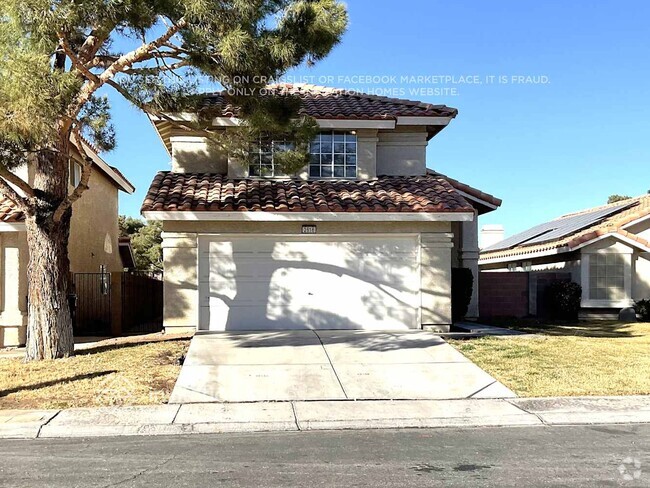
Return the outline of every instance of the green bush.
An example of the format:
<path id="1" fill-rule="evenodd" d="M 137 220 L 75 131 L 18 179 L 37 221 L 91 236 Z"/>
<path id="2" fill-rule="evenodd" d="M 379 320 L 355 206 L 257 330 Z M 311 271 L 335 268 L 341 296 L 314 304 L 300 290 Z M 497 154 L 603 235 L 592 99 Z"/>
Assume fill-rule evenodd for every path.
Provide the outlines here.
<path id="1" fill-rule="evenodd" d="M 451 283 L 452 320 L 454 323 L 462 320 L 467 314 L 472 295 L 474 283 L 474 278 L 471 270 L 467 268 L 452 268 Z"/>
<path id="2" fill-rule="evenodd" d="M 581 304 L 582 288 L 580 285 L 574 282 L 557 280 L 550 283 L 546 290 L 546 295 L 547 309 L 551 318 L 569 320 L 573 320 L 577 319 Z"/>
<path id="3" fill-rule="evenodd" d="M 642 321 L 646 322 L 650 321 L 650 299 L 644 299 L 636 302 L 634 308 L 636 312 L 640 317 Z"/>

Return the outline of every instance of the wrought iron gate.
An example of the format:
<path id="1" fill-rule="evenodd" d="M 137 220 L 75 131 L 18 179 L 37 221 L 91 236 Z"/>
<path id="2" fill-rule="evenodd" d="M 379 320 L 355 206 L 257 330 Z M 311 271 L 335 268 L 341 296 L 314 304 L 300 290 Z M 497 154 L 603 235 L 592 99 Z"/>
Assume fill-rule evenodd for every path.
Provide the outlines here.
<path id="1" fill-rule="evenodd" d="M 78 336 L 111 336 L 111 290 L 109 273 L 73 273 L 72 278 L 72 296 L 71 303 L 74 334 Z"/>
<path id="2" fill-rule="evenodd" d="M 160 276 L 152 273 L 140 272 L 122 273 L 121 287 L 122 299 L 122 332 L 139 334 L 159 332 L 163 329 L 163 282 Z"/>

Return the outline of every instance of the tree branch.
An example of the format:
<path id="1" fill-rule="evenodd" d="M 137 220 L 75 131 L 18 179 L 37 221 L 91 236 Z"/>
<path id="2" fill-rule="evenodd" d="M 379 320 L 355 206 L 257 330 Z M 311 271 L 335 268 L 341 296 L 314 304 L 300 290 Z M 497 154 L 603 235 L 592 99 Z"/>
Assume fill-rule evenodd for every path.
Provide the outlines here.
<path id="1" fill-rule="evenodd" d="M 98 76 L 97 80 L 86 84 L 82 87 L 76 100 L 69 109 L 69 116 L 73 118 L 77 115 L 85 103 L 87 103 L 94 92 L 117 74 L 131 67 L 133 64 L 142 60 L 148 55 L 166 42 L 188 24 L 182 17 L 179 22 L 169 27 L 166 32 L 152 42 L 145 44 L 134 50 L 121 56 L 115 61 Z"/>
<path id="2" fill-rule="evenodd" d="M 64 53 L 66 54 L 71 61 L 73 67 L 82 75 L 89 80 L 93 82 L 97 83 L 99 80 L 98 76 L 90 71 L 77 56 L 72 49 L 67 40 L 65 36 L 61 33 L 59 33 L 59 41 Z"/>
<path id="3" fill-rule="evenodd" d="M 14 203 L 20 211 L 27 215 L 33 215 L 33 208 L 29 201 L 29 200 L 18 194 L 18 193 L 9 183 L 15 184 L 13 180 L 19 180 L 24 185 L 26 185 L 30 192 L 30 197 L 34 194 L 33 189 L 25 182 L 3 166 L 0 166 L 0 194 Z"/>
<path id="4" fill-rule="evenodd" d="M 175 70 L 190 65 L 189 60 L 183 60 L 176 63 L 169 65 L 165 64 L 164 66 L 158 67 L 153 67 L 133 68 L 125 70 L 121 73 L 128 74 L 143 74 L 163 72 L 171 71 L 172 72 Z"/>
<path id="5" fill-rule="evenodd" d="M 59 223 L 64 214 L 82 195 L 89 188 L 88 184 L 92 171 L 92 167 L 93 163 L 91 158 L 87 154 L 83 146 L 83 141 L 82 141 L 77 128 L 73 129 L 73 135 L 75 138 L 76 146 L 82 156 L 81 160 L 74 158 L 81 163 L 82 168 L 82 172 L 79 184 L 74 189 L 58 206 L 53 215 L 53 222 Z"/>
<path id="6" fill-rule="evenodd" d="M 21 178 L 9 170 L 4 166 L 0 164 L 0 177 L 4 178 L 8 182 L 19 188 L 22 191 L 29 197 L 34 197 L 35 193 L 32 187 L 26 182 Z"/>

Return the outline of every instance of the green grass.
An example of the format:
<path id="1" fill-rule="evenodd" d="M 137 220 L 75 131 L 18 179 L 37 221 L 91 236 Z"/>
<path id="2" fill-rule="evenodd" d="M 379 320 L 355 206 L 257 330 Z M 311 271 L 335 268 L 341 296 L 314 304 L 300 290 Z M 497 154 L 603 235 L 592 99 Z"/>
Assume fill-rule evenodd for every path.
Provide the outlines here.
<path id="1" fill-rule="evenodd" d="M 516 326 L 513 322 L 509 327 L 536 333 L 537 337 L 486 337 L 477 339 L 449 341 L 453 346 L 519 395 L 525 397 L 542 396 L 620 395 L 650 394 L 650 323 L 623 324 L 614 322 L 600 323 L 532 323 L 525 321 Z M 495 324 L 504 327 L 505 323 Z"/>

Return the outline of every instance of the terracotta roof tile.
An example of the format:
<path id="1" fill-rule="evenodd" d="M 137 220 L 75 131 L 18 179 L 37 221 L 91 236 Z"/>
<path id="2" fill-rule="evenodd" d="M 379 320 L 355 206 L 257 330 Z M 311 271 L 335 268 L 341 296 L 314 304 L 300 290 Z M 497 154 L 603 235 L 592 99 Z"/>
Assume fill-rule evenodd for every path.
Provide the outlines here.
<path id="1" fill-rule="evenodd" d="M 471 196 L 497 207 L 501 206 L 502 200 L 492 195 L 470 186 L 443 174 L 429 169 L 427 169 L 427 174 L 439 175 L 445 179 L 456 189 Z"/>
<path id="2" fill-rule="evenodd" d="M 307 84 L 293 84 L 284 83 L 266 86 L 264 93 L 269 96 L 280 96 L 293 95 L 299 97 L 303 103 L 299 113 L 317 118 L 336 119 L 352 119 L 373 120 L 390 119 L 400 116 L 455 117 L 458 113 L 457 109 L 441 105 L 435 105 L 421 102 L 367 94 L 355 91 Z M 212 93 L 205 94 L 202 103 L 202 110 L 213 110 L 224 117 L 238 117 L 239 109 L 229 101 L 225 91 Z"/>
<path id="3" fill-rule="evenodd" d="M 2 222 L 11 223 L 24 222 L 25 218 L 24 213 L 16 209 L 15 204 L 10 200 L 4 197 L 0 197 L 0 221 Z"/>
<path id="4" fill-rule="evenodd" d="M 523 255 L 548 251 L 557 249 L 561 251 L 570 251 L 585 243 L 607 234 L 618 234 L 650 248 L 650 242 L 623 229 L 624 226 L 644 217 L 650 215 L 650 195 L 645 195 L 628 200 L 630 205 L 611 215 L 597 223 L 560 239 L 539 244 L 521 245 L 507 249 L 481 253 L 481 260 L 503 259 L 511 257 L 516 258 Z M 558 218 L 563 218 L 615 206 L 620 206 L 622 202 L 616 203 L 588 209 L 564 215 Z"/>
<path id="5" fill-rule="evenodd" d="M 434 175 L 401 177 L 387 176 L 365 181 L 339 180 L 312 180 L 308 181 L 292 179 L 262 180 L 250 179 L 230 179 L 220 174 L 159 172 L 155 177 L 142 206 L 142 211 L 245 211 L 310 212 L 473 212 L 474 208 L 443 177 Z"/>

